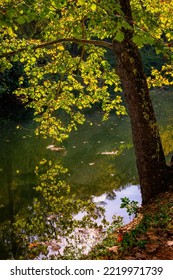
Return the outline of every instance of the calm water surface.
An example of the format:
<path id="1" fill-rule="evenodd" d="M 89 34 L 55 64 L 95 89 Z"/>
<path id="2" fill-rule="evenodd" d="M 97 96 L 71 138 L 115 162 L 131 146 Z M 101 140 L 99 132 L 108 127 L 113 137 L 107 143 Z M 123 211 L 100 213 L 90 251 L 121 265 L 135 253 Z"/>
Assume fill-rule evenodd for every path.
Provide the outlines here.
<path id="1" fill-rule="evenodd" d="M 0 153 L 0 224 L 9 219 L 10 215 L 15 215 L 24 207 L 32 202 L 33 198 L 38 195 L 34 190 L 34 186 L 38 185 L 34 171 L 39 161 L 47 157 L 62 163 L 68 170 L 65 179 L 70 186 L 72 191 L 80 198 L 86 199 L 92 197 L 93 201 L 105 207 L 107 220 L 111 221 L 114 214 L 120 215 L 124 217 L 124 222 L 128 223 L 129 219 L 125 210 L 120 208 L 121 198 L 125 196 L 141 203 L 141 197 L 135 161 L 134 150 L 132 142 L 130 125 L 128 116 L 118 117 L 112 114 L 108 121 L 102 122 L 102 117 L 101 113 L 97 112 L 89 115 L 86 123 L 71 134 L 68 140 L 63 143 L 64 150 L 58 152 L 47 148 L 49 145 L 56 144 L 47 139 L 40 139 L 34 135 L 34 123 L 30 120 L 17 121 L 1 120 Z M 164 91 L 153 95 L 152 96 L 160 128 L 162 140 L 168 162 L 173 152 L 173 93 Z"/>

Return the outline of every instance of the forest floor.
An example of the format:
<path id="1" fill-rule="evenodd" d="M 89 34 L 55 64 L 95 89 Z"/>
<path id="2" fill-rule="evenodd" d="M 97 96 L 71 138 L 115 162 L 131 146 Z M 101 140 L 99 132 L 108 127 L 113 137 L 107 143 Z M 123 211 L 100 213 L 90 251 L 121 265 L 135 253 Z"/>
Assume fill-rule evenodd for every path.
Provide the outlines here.
<path id="1" fill-rule="evenodd" d="M 173 194 L 172 190 L 161 194 L 154 199 L 148 204 L 144 206 L 139 209 L 137 217 L 133 219 L 133 221 L 108 235 L 103 242 L 95 247 L 90 253 L 87 257 L 87 259 L 125 260 L 173 260 Z"/>

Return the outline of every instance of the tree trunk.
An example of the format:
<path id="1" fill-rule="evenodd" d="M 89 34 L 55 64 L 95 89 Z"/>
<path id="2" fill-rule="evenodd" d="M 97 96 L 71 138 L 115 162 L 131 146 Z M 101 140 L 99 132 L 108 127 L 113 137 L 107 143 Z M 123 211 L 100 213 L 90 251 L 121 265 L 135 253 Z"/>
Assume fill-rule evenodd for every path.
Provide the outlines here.
<path id="1" fill-rule="evenodd" d="M 142 62 L 138 48 L 132 41 L 133 29 L 124 29 L 124 40 L 121 42 L 114 41 L 113 46 L 114 52 L 117 58 L 117 72 L 121 80 L 122 85 L 126 101 L 131 122 L 132 134 L 136 157 L 137 165 L 142 196 L 142 203 L 146 204 L 150 198 L 161 192 L 166 190 L 167 186 L 166 179 L 166 170 L 167 172 L 165 157 L 163 151 L 156 120 L 150 97 Z M 129 0 L 120 0 L 121 7 L 127 20 L 133 28 L 133 26 Z"/>

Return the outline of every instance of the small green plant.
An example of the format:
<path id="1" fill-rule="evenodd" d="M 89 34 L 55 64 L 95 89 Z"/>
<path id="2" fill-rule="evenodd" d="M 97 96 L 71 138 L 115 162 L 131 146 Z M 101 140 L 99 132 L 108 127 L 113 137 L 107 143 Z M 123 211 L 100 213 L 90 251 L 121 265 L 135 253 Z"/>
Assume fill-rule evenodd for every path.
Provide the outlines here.
<path id="1" fill-rule="evenodd" d="M 145 248 L 146 243 L 147 245 L 147 240 L 138 240 L 136 243 L 137 246 L 141 248 Z"/>
<path id="2" fill-rule="evenodd" d="M 123 226 L 123 217 L 114 215 L 112 217 L 112 221 L 107 231 L 108 233 L 112 233 L 113 232 L 117 229 Z"/>
<path id="3" fill-rule="evenodd" d="M 133 215 L 136 216 L 138 208 L 138 202 L 133 200 L 131 202 L 129 198 L 125 197 L 123 198 L 121 198 L 122 204 L 121 202 L 120 208 L 126 208 L 128 214 L 131 219 L 132 214 Z"/>

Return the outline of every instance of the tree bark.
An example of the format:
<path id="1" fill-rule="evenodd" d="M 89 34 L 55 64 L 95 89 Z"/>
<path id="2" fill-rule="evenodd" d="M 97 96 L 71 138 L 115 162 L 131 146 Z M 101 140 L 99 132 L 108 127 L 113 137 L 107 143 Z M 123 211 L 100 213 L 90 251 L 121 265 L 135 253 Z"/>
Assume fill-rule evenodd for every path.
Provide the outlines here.
<path id="1" fill-rule="evenodd" d="M 117 72 L 121 80 L 122 85 L 126 101 L 131 122 L 132 134 L 136 157 L 137 166 L 142 196 L 142 203 L 145 204 L 153 197 L 160 192 L 165 191 L 167 187 L 166 176 L 167 168 L 158 128 L 157 123 L 149 93 L 146 78 L 144 73 L 143 66 L 139 51 L 137 47 L 132 40 L 133 32 L 133 25 L 130 4 L 130 0 L 121 0 L 120 4 L 126 18 L 132 28 L 132 29 L 124 29 L 124 40 L 121 42 L 113 41 L 113 49 L 117 59 Z"/>

